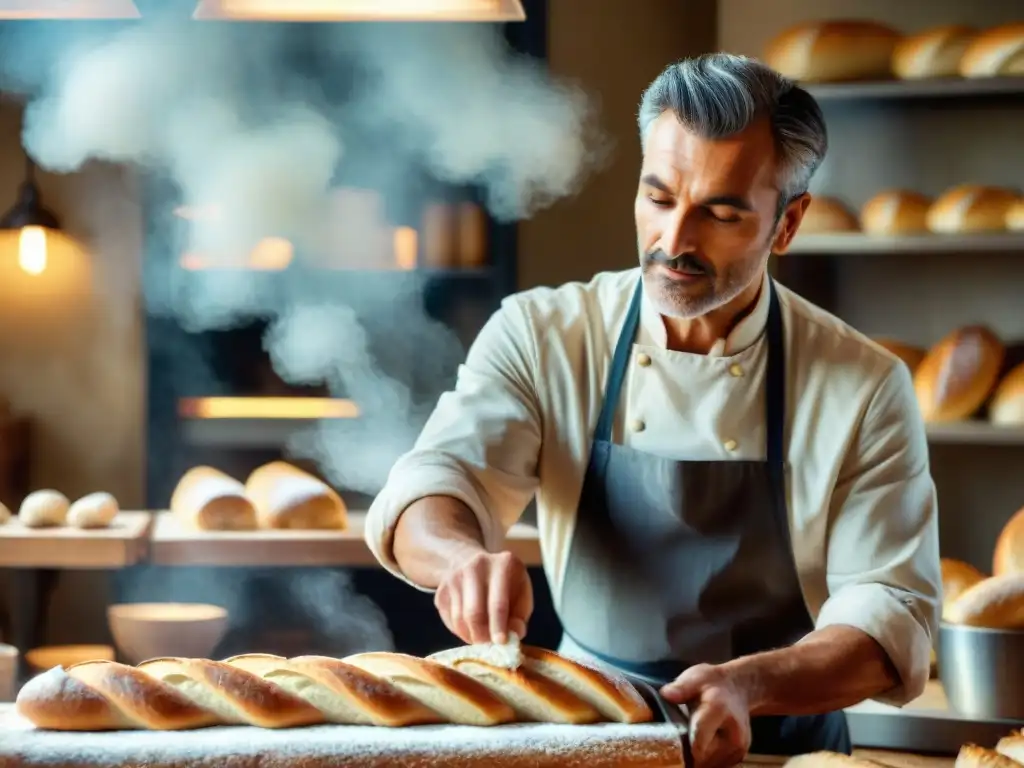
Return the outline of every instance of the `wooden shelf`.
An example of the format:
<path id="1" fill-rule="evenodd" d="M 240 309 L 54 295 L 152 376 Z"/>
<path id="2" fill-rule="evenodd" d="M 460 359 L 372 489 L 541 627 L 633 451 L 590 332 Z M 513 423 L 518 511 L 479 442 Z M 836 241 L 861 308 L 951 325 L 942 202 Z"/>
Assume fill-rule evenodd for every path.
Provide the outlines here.
<path id="1" fill-rule="evenodd" d="M 0 527 L 0 568 L 119 569 L 133 565 L 143 560 L 147 553 L 148 535 L 152 521 L 151 515 L 143 512 L 120 512 L 109 528 L 88 530 L 67 527 L 34 529 L 25 527 L 15 518 Z"/>
<path id="2" fill-rule="evenodd" d="M 364 540 L 365 512 L 349 512 L 349 529 L 338 531 L 266 530 L 252 531 L 202 531 L 185 528 L 167 512 L 158 512 L 152 533 L 149 562 L 156 565 L 245 567 L 249 566 L 380 567 Z M 520 523 L 511 529 L 507 538 L 508 548 L 532 567 L 541 563 L 537 528 Z"/>
<path id="3" fill-rule="evenodd" d="M 181 421 L 182 438 L 186 444 L 211 448 L 244 449 L 279 449 L 287 445 L 294 435 L 315 426 L 318 420 L 312 419 L 274 419 L 256 418 L 218 419 L 190 419 L 186 418 Z"/>
<path id="4" fill-rule="evenodd" d="M 1024 426 L 996 426 L 984 421 L 976 420 L 972 421 L 954 422 L 943 424 L 927 424 L 927 433 L 930 442 L 934 444 L 950 444 L 1024 446 Z"/>
<path id="5" fill-rule="evenodd" d="M 877 254 L 917 254 L 962 252 L 967 253 L 1024 253 L 1024 232 L 1006 232 L 1008 233 L 949 235 L 921 235 L 896 237 L 874 236 L 856 233 L 819 234 L 797 235 L 789 251 L 782 258 L 792 255 Z"/>
<path id="6" fill-rule="evenodd" d="M 809 84 L 805 87 L 817 99 L 822 102 L 884 100 L 919 100 L 1013 97 L 1024 97 L 1024 77 L 996 77 L 975 79 L 953 78 L 901 81 L 902 80 L 853 83 Z"/>

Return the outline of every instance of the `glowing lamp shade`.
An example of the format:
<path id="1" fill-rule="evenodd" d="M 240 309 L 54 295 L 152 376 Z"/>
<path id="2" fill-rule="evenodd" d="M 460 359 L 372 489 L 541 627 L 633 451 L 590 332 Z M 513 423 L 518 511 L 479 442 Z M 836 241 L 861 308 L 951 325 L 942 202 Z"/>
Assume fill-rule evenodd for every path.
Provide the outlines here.
<path id="1" fill-rule="evenodd" d="M 34 276 L 40 275 L 47 269 L 49 258 L 49 234 L 60 230 L 60 225 L 56 216 L 41 204 L 39 191 L 34 182 L 34 165 L 29 158 L 26 168 L 26 178 L 20 187 L 18 197 L 13 207 L 0 218 L 0 230 L 15 230 L 19 231 L 17 251 L 17 264 L 24 273 Z"/>
<path id="2" fill-rule="evenodd" d="M 113 19 L 140 18 L 141 14 L 132 0 L 0 0 L 0 19 L 19 20 L 34 19 Z"/>
<path id="3" fill-rule="evenodd" d="M 521 0 L 200 0 L 193 18 L 247 21 L 315 22 L 376 21 L 437 21 L 502 22 L 523 21 L 526 17 Z"/>

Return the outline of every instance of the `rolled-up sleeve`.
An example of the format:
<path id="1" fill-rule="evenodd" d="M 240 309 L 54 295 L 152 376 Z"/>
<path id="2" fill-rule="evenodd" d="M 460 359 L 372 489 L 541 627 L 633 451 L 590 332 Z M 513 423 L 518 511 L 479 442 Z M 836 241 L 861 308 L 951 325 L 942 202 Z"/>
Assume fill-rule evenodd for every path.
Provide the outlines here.
<path id="1" fill-rule="evenodd" d="M 366 519 L 365 538 L 373 554 L 388 571 L 423 590 L 403 575 L 393 555 L 393 532 L 400 515 L 414 502 L 427 496 L 448 496 L 460 500 L 476 515 L 488 550 L 498 551 L 509 528 L 519 519 L 537 488 L 537 463 L 541 440 L 541 417 L 535 385 L 536 338 L 525 312 L 514 297 L 506 300 L 480 331 L 458 373 L 455 389 L 442 395 L 413 449 L 396 462 L 384 487 L 371 506 Z"/>
<path id="2" fill-rule="evenodd" d="M 941 588 L 936 492 L 929 468 L 927 440 L 908 369 L 897 363 L 881 384 L 871 400 L 837 482 L 830 510 L 831 527 L 827 552 L 827 580 L 829 596 L 818 616 L 817 628 L 840 624 L 856 627 L 874 638 L 886 651 L 900 677 L 900 684 L 875 699 L 899 707 L 922 694 L 929 676 L 931 647 L 939 616 Z"/>

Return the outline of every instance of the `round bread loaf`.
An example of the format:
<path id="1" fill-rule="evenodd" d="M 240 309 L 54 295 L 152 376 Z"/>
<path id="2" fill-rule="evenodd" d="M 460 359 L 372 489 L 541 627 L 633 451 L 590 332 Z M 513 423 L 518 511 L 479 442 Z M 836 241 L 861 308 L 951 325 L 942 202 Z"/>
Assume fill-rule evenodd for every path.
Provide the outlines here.
<path id="1" fill-rule="evenodd" d="M 975 36 L 966 49 L 960 61 L 959 72 L 963 77 L 972 78 L 1024 75 L 1024 23 L 1019 22 L 992 27 Z"/>
<path id="2" fill-rule="evenodd" d="M 825 196 L 813 196 L 804 214 L 798 231 L 803 234 L 817 234 L 859 231 L 859 224 L 857 218 L 843 202 L 837 198 Z"/>
<path id="3" fill-rule="evenodd" d="M 860 227 L 866 233 L 876 235 L 901 235 L 925 233 L 928 231 L 927 218 L 932 202 L 930 198 L 918 192 L 901 189 L 893 189 L 880 192 L 866 202 L 860 212 Z"/>
<path id="4" fill-rule="evenodd" d="M 944 612 L 944 621 L 954 624 L 994 629 L 1015 629 L 1024 628 L 1024 573 L 1009 573 L 987 578 L 966 589 Z"/>
<path id="5" fill-rule="evenodd" d="M 784 76 L 807 83 L 879 79 L 891 79 L 893 50 L 902 36 L 899 32 L 883 24 L 869 20 L 852 19 L 807 22 L 790 28 L 773 38 L 766 47 L 763 58 L 764 62 Z"/>
<path id="6" fill-rule="evenodd" d="M 1020 364 L 1010 370 L 1002 379 L 997 386 L 988 406 L 988 412 L 989 420 L 994 424 L 1002 426 L 1011 426 L 1024 425 L 1024 364 Z"/>
<path id="7" fill-rule="evenodd" d="M 913 378 L 918 403 L 925 421 L 931 423 L 955 421 L 969 418 L 983 405 L 997 382 L 1005 353 L 1004 344 L 985 326 L 968 326 L 950 333 L 931 349 L 917 368 Z"/>
<path id="8" fill-rule="evenodd" d="M 337 492 L 318 478 L 284 461 L 274 461 L 259 467 L 250 474 L 245 484 L 246 495 L 255 507 L 258 523 L 261 528 L 280 529 L 334 530 L 345 529 L 347 522 L 347 512 L 345 504 Z"/>
<path id="9" fill-rule="evenodd" d="M 900 358 L 907 366 L 913 374 L 917 369 L 926 356 L 926 350 L 893 339 L 885 338 L 875 338 L 874 341 L 889 352 Z"/>
<path id="10" fill-rule="evenodd" d="M 1013 759 L 1004 756 L 998 752 L 972 744 L 965 744 L 960 748 L 955 764 L 955 768 L 1020 768 L 1020 763 Z"/>
<path id="11" fill-rule="evenodd" d="M 1010 205 L 1006 212 L 1005 219 L 1005 229 L 1012 231 L 1024 231 L 1024 198 L 1020 198 Z"/>
<path id="12" fill-rule="evenodd" d="M 103 492 L 96 492 L 85 496 L 71 504 L 67 514 L 67 525 L 82 529 L 103 528 L 109 527 L 116 517 L 119 511 L 119 506 L 117 501 L 111 494 Z"/>
<path id="13" fill-rule="evenodd" d="M 904 37 L 897 45 L 894 51 L 892 64 L 894 73 L 900 79 L 920 79 L 958 76 L 960 62 L 969 45 L 979 31 L 975 27 L 959 24 L 950 24 L 935 27 Z"/>
<path id="14" fill-rule="evenodd" d="M 30 528 L 60 527 L 65 525 L 69 508 L 69 501 L 65 495 L 55 490 L 45 489 L 30 493 L 23 501 L 20 507 L 18 516 L 23 525 Z"/>
<path id="15" fill-rule="evenodd" d="M 170 502 L 171 513 L 184 525 L 202 530 L 251 530 L 257 527 L 256 511 L 251 501 L 247 498 L 243 484 L 217 469 L 207 466 L 197 466 L 187 471 L 177 483 Z"/>
<path id="16" fill-rule="evenodd" d="M 987 578 L 983 573 L 968 563 L 958 560 L 946 558 L 941 558 L 941 567 L 943 604 L 943 616 L 952 604 L 969 588 Z"/>
<path id="17" fill-rule="evenodd" d="M 0 501 L 0 525 L 7 523 L 11 519 L 12 515 L 11 510 Z"/>
<path id="18" fill-rule="evenodd" d="M 1016 573 L 1024 573 L 1024 507 L 1015 513 L 1006 523 L 998 536 L 993 555 L 993 576 L 1001 576 Z"/>
<path id="19" fill-rule="evenodd" d="M 927 225 L 930 232 L 942 234 L 992 232 L 1005 231 L 1007 214 L 1019 198 L 1014 191 L 998 187 L 975 184 L 966 184 L 954 187 L 943 193 L 933 204 L 927 213 Z"/>

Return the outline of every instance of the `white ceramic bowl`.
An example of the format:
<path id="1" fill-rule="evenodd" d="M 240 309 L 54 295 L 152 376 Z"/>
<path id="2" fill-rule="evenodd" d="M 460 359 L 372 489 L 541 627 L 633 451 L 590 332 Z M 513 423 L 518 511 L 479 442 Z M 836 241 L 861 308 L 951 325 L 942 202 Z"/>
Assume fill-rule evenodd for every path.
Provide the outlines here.
<path id="1" fill-rule="evenodd" d="M 25 653 L 25 659 L 32 670 L 38 672 L 44 672 L 56 666 L 68 667 L 81 662 L 97 660 L 112 660 L 116 657 L 113 647 L 106 645 L 63 645 L 59 646 L 43 646 L 32 649 Z"/>
<path id="2" fill-rule="evenodd" d="M 134 603 L 108 606 L 108 624 L 118 649 L 129 664 L 136 664 L 152 658 L 169 657 L 209 658 L 225 634 L 228 626 L 226 609 L 214 605 L 186 603 Z"/>

